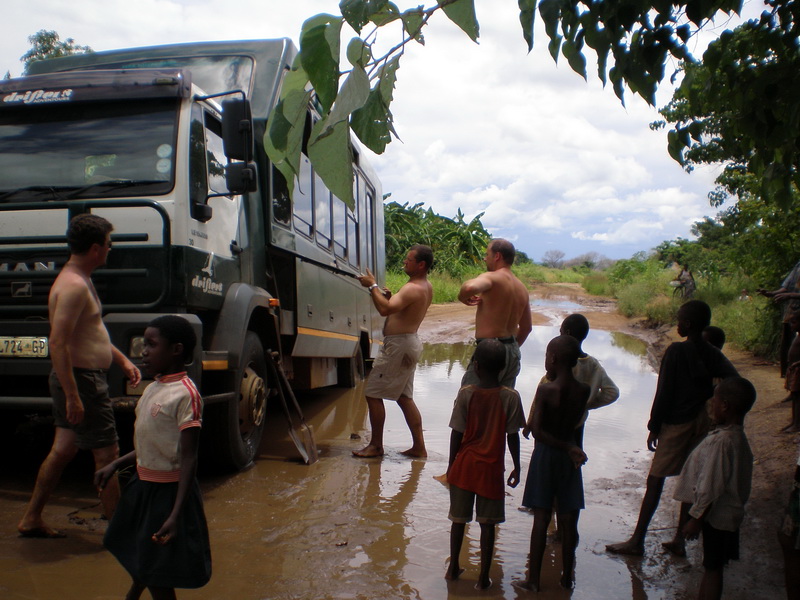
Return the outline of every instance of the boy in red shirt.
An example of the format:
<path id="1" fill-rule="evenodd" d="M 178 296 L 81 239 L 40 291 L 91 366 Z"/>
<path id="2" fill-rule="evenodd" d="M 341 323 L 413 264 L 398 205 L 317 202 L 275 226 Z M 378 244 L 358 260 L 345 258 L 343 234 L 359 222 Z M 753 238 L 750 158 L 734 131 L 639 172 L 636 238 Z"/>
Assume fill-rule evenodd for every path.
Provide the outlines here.
<path id="1" fill-rule="evenodd" d="M 449 518 L 452 522 L 450 540 L 451 560 L 445 578 L 456 580 L 464 570 L 460 568 L 459 556 L 467 523 L 472 520 L 473 504 L 480 529 L 481 566 L 477 589 L 488 589 L 492 583 L 489 574 L 495 542 L 495 525 L 505 520 L 503 479 L 505 446 L 506 442 L 515 467 L 505 482 L 512 488 L 519 484 L 520 460 L 519 428 L 526 426 L 520 395 L 514 389 L 500 385 L 498 377 L 505 365 L 505 347 L 496 339 L 486 339 L 479 343 L 473 358 L 479 383 L 462 387 L 457 396 L 450 422 L 451 436 L 449 466 L 447 475 L 450 491 L 450 507 Z"/>

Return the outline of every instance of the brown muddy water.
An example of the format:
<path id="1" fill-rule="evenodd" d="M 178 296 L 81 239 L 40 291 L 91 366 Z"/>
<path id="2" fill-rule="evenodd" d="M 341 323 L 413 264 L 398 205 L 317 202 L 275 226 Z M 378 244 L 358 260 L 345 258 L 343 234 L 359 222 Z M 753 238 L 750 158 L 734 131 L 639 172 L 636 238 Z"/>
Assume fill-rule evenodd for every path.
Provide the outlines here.
<path id="1" fill-rule="evenodd" d="M 461 565 L 467 568 L 460 581 L 447 582 L 443 577 L 449 552 L 448 491 L 433 478 L 447 470 L 450 410 L 471 348 L 470 344 L 427 345 L 417 373 L 415 397 L 422 413 L 429 459 L 411 460 L 399 455 L 411 442 L 399 409 L 388 401 L 385 439 L 387 454 L 383 459 L 356 459 L 350 454 L 368 439 L 365 404 L 360 390 L 337 389 L 305 394 L 300 398 L 321 452 L 320 461 L 310 467 L 299 463 L 282 418 L 274 411 L 258 460 L 250 470 L 231 476 L 201 477 L 211 537 L 214 573 L 209 584 L 200 590 L 179 590 L 180 599 L 398 599 L 527 598 L 511 586 L 511 579 L 524 577 L 532 517 L 519 509 L 533 441 L 522 440 L 523 482 L 515 489 L 507 488 L 507 521 L 498 527 L 491 590 L 475 591 L 479 563 L 477 525 L 468 528 Z M 590 462 L 583 468 L 587 508 L 581 513 L 575 591 L 571 594 L 559 588 L 560 546 L 547 547 L 540 598 L 611 599 L 679 598 L 696 586 L 700 576 L 699 554 L 675 563 L 653 547 L 671 532 L 657 531 L 648 544 L 648 558 L 628 561 L 605 554 L 604 544 L 626 538 L 638 510 L 648 461 L 645 427 L 656 378 L 645 358 L 645 343 L 625 335 L 592 330 L 584 349 L 598 358 L 623 392 L 617 404 L 592 412 L 586 428 L 585 445 Z M 31 491 L 41 449 L 17 448 L 18 456 L 4 455 L 0 481 L 0 516 L 5 524 L 0 539 L 0 597 L 4 600 L 70 600 L 123 598 L 129 582 L 126 573 L 100 545 L 105 527 L 90 485 L 91 465 L 87 460 L 70 468 L 44 516 L 70 536 L 62 540 L 19 540 L 14 528 Z M 543 348 L 558 330 L 554 326 L 536 327 L 523 349 L 523 369 L 517 384 L 527 410 L 543 370 Z M 669 529 L 675 517 L 668 487 L 653 529 Z"/>

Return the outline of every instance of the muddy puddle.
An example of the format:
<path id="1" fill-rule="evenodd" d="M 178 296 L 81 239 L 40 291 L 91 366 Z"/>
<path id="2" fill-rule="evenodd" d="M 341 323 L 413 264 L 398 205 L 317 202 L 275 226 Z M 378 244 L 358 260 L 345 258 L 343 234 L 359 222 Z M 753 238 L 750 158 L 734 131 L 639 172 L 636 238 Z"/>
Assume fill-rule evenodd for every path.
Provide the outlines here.
<path id="1" fill-rule="evenodd" d="M 388 402 L 384 459 L 356 459 L 350 454 L 368 439 L 366 407 L 360 390 L 335 389 L 300 395 L 322 457 L 311 467 L 299 463 L 280 414 L 273 411 L 258 460 L 250 470 L 233 476 L 205 476 L 201 479 L 211 535 L 214 575 L 204 589 L 179 591 L 180 599 L 397 599 L 526 598 L 511 586 L 511 580 L 524 576 L 533 516 L 519 510 L 533 441 L 522 442 L 523 482 L 515 489 L 507 488 L 507 521 L 498 528 L 491 590 L 476 592 L 479 556 L 477 524 L 468 528 L 462 561 L 467 570 L 457 583 L 443 580 L 449 548 L 448 491 L 434 477 L 446 471 L 450 431 L 448 425 L 452 403 L 473 346 L 462 344 L 427 344 L 417 373 L 415 397 L 423 416 L 429 459 L 412 461 L 398 454 L 411 443 L 400 409 Z M 625 538 L 638 510 L 648 454 L 644 448 L 646 422 L 656 378 L 646 359 L 646 344 L 628 336 L 593 329 L 584 349 L 598 358 L 624 393 L 616 404 L 592 412 L 586 428 L 585 447 L 590 460 L 584 469 L 587 508 L 581 514 L 575 590 L 571 595 L 558 587 L 560 546 L 547 547 L 540 598 L 632 599 L 681 597 L 665 573 L 673 567 L 658 553 L 651 559 L 628 562 L 604 553 L 604 544 Z M 54 526 L 67 530 L 67 540 L 18 540 L 12 528 L 29 495 L 35 471 L 20 479 L 3 474 L 0 484 L 0 514 L 7 525 L 0 543 L 0 597 L 7 599 L 106 599 L 123 597 L 129 581 L 124 571 L 100 546 L 104 526 L 88 484 L 88 467 L 69 475 L 45 513 Z M 518 386 L 527 412 L 536 386 L 543 373 L 544 347 L 559 332 L 555 326 L 536 326 L 523 349 L 523 364 Z M 661 508 L 653 527 L 671 525 L 672 509 Z M 684 561 L 682 571 L 693 568 Z"/>

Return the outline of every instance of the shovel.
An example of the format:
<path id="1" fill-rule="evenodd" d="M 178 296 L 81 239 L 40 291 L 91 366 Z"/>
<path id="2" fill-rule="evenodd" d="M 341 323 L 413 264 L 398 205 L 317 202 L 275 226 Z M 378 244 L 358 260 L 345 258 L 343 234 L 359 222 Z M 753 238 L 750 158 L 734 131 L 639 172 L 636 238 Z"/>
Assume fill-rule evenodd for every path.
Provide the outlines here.
<path id="1" fill-rule="evenodd" d="M 272 373 L 278 384 L 277 389 L 277 394 L 289 426 L 288 432 L 291 439 L 306 464 L 311 465 L 319 460 L 318 452 L 311 428 L 306 422 L 301 409 L 282 368 L 279 361 L 275 357 L 273 352 L 269 354 L 274 358 L 268 361 Z M 292 416 L 287 399 L 287 395 L 291 400 L 300 422 L 299 426 L 295 424 L 295 420 Z"/>

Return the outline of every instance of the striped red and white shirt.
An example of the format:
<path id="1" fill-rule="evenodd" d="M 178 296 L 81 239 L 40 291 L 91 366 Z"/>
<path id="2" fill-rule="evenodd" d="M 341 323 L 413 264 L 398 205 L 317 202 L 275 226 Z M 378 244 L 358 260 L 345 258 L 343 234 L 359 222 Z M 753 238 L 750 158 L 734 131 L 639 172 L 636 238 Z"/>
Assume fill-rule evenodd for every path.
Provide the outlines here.
<path id="1" fill-rule="evenodd" d="M 182 430 L 192 427 L 201 427 L 202 399 L 194 383 L 184 372 L 159 377 L 146 388 L 136 407 L 136 418 L 134 434 L 134 443 L 137 459 L 137 471 L 140 479 L 144 481 L 161 482 L 174 482 L 180 479 L 180 435 Z"/>

